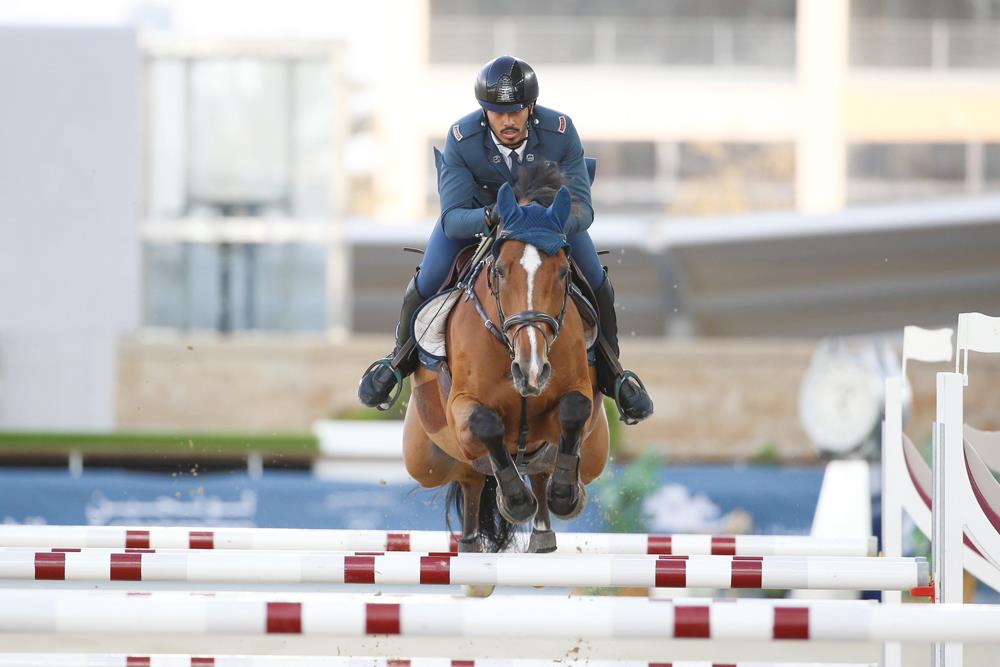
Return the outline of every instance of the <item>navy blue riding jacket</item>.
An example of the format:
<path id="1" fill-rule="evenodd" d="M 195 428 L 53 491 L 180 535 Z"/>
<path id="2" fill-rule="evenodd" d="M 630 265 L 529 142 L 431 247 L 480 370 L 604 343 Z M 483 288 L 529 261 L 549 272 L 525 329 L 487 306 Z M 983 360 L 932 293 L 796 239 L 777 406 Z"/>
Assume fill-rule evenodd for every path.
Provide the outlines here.
<path id="1" fill-rule="evenodd" d="M 417 289 L 425 298 L 433 295 L 446 277 L 455 255 L 478 234 L 488 232 L 484 208 L 495 202 L 500 185 L 514 180 L 503 156 L 496 145 L 481 108 L 465 116 L 453 125 L 448 134 L 443 155 L 435 151 L 441 214 L 427 247 L 417 278 Z M 604 272 L 587 231 L 594 219 L 591 195 L 591 180 L 580 139 L 569 115 L 536 105 L 529 121 L 529 131 L 522 157 L 522 165 L 527 166 L 536 161 L 553 161 L 558 163 L 566 178 L 566 186 L 573 197 L 574 213 L 565 226 L 572 255 L 590 285 L 596 290 L 604 283 Z"/>

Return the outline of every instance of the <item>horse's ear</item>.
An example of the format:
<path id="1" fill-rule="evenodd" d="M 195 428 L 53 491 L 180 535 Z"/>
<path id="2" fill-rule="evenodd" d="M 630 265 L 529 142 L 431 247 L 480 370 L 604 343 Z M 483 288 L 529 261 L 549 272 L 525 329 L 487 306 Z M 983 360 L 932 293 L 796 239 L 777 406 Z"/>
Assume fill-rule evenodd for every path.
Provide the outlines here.
<path id="1" fill-rule="evenodd" d="M 571 210 L 571 196 L 567 188 L 563 186 L 558 191 L 551 206 L 548 209 L 551 216 L 563 227 L 569 218 Z"/>
<path id="2" fill-rule="evenodd" d="M 507 225 L 519 218 L 523 214 L 517 201 L 512 188 L 507 181 L 499 189 L 497 197 L 497 204 L 504 224 Z"/>

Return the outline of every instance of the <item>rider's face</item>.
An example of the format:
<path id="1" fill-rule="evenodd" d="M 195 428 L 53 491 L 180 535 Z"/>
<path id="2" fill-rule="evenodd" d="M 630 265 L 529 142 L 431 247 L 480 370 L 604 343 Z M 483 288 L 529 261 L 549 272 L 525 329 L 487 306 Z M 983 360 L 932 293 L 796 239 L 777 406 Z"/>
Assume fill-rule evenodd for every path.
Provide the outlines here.
<path id="1" fill-rule="evenodd" d="M 512 148 L 517 148 L 527 137 L 528 120 L 531 110 L 530 106 L 517 112 L 503 113 L 486 110 L 487 119 L 491 129 L 502 145 Z"/>

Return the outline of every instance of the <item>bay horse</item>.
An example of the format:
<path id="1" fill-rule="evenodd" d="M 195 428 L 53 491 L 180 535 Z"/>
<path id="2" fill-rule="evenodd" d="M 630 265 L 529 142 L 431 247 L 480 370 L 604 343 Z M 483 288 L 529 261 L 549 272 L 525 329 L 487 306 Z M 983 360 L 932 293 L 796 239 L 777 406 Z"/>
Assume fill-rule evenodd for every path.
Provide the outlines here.
<path id="1" fill-rule="evenodd" d="M 473 270 L 464 287 L 465 291 L 448 316 L 446 328 L 447 359 L 451 375 L 450 390 L 439 374 L 422 366 L 412 376 L 413 389 L 404 420 L 404 462 L 409 473 L 422 487 L 435 488 L 450 484 L 447 505 L 454 505 L 463 520 L 459 551 L 504 550 L 514 538 L 514 525 L 533 521 L 529 552 L 552 552 L 557 546 L 548 511 L 562 518 L 577 517 L 587 502 L 586 486 L 604 471 L 609 455 L 609 428 L 594 369 L 589 366 L 584 320 L 570 292 L 572 283 L 563 227 L 571 211 L 571 198 L 556 163 L 541 163 L 522 172 L 517 199 L 508 183 L 501 186 L 497 202 L 502 221 L 491 252 Z M 522 477 L 522 472 L 530 478 L 530 490 Z M 535 245 L 547 246 L 551 255 Z"/>

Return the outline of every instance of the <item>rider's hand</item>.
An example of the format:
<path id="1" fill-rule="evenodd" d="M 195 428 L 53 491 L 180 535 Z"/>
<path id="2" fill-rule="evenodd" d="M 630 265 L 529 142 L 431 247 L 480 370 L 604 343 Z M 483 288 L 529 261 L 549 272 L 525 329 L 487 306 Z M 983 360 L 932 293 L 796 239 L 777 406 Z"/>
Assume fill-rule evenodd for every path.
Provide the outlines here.
<path id="1" fill-rule="evenodd" d="M 500 214 L 497 204 L 488 204 L 484 209 L 484 213 L 486 225 L 491 229 L 495 228 L 502 220 Z"/>

